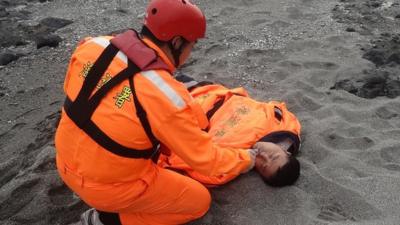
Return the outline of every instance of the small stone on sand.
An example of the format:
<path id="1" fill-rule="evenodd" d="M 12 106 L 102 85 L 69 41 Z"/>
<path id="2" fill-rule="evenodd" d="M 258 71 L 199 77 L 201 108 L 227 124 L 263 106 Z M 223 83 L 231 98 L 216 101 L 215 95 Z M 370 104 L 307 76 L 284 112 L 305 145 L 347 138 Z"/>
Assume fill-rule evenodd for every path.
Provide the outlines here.
<path id="1" fill-rule="evenodd" d="M 16 53 L 10 52 L 6 52 L 4 53 L 0 53 L 0 65 L 6 65 L 13 61 L 17 60 L 21 55 Z"/>
<path id="2" fill-rule="evenodd" d="M 48 17 L 46 18 L 41 20 L 40 23 L 40 24 L 49 28 L 53 31 L 57 30 L 68 25 L 73 23 L 73 21 L 65 19 L 58 18 L 52 17 Z"/>
<path id="3" fill-rule="evenodd" d="M 58 47 L 59 44 L 62 40 L 60 36 L 52 34 L 47 34 L 49 35 L 45 35 L 37 37 L 36 41 L 37 49 L 47 46 L 52 47 Z"/>

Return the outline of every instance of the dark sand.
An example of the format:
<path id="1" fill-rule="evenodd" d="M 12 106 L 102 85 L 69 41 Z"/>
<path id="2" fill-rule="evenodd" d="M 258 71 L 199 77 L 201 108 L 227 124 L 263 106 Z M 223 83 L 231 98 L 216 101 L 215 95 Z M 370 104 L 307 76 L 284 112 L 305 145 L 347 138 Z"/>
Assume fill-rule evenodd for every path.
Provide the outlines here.
<path id="1" fill-rule="evenodd" d="M 303 126 L 303 144 L 299 158 L 302 165 L 302 175 L 294 186 L 276 189 L 266 186 L 254 171 L 222 187 L 211 189 L 214 200 L 209 213 L 202 219 L 190 224 L 261 224 L 400 224 L 400 100 L 400 1 L 368 0 L 218 0 L 203 0 L 198 2 L 208 18 L 207 38 L 199 43 L 188 63 L 182 70 L 200 80 L 207 79 L 223 83 L 228 86 L 243 86 L 258 100 L 283 100 L 299 118 Z M 87 207 L 63 185 L 55 170 L 54 159 L 53 137 L 63 100 L 62 86 L 69 58 L 77 42 L 85 36 L 96 36 L 129 27 L 138 28 L 147 0 L 133 0 L 125 12 L 116 10 L 116 1 L 74 0 L 70 1 L 0 0 L 0 225 L 62 225 L 76 223 L 80 215 Z"/>

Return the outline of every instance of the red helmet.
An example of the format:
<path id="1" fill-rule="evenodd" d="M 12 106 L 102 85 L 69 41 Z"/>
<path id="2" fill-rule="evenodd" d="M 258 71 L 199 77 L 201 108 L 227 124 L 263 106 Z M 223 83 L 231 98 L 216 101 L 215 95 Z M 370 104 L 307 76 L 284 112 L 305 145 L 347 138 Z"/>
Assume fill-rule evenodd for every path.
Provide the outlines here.
<path id="1" fill-rule="evenodd" d="M 204 15 L 199 8 L 188 0 L 152 0 L 149 4 L 146 11 L 146 15 L 144 19 L 144 24 L 160 41 L 168 41 L 177 36 L 181 36 L 189 41 L 194 41 L 205 36 L 206 24 L 206 20 Z"/>

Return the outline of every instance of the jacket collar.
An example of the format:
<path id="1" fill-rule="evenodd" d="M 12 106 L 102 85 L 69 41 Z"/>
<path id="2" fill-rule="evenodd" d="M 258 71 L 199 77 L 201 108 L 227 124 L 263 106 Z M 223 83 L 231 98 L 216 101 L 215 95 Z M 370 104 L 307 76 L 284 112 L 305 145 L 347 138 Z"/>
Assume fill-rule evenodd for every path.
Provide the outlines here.
<path id="1" fill-rule="evenodd" d="M 169 68 L 169 69 L 172 73 L 175 72 L 176 68 L 172 62 L 170 60 L 166 54 L 154 43 L 149 39 L 147 38 L 142 38 L 142 41 L 146 43 L 149 47 L 156 51 L 158 55 L 166 64 Z"/>

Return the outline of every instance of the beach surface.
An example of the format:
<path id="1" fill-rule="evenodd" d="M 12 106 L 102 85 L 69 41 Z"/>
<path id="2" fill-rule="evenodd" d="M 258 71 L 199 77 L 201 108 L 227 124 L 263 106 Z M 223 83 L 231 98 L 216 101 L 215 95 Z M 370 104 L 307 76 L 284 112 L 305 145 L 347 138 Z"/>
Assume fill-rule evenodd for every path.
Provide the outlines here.
<path id="1" fill-rule="evenodd" d="M 182 72 L 200 80 L 209 80 L 222 83 L 229 87 L 244 86 L 252 97 L 261 101 L 277 100 L 286 102 L 289 109 L 297 115 L 302 124 L 302 145 L 299 157 L 302 171 L 298 182 L 291 187 L 273 188 L 265 185 L 256 172 L 252 171 L 221 187 L 210 189 L 213 199 L 210 211 L 202 218 L 190 225 L 221 225 L 308 224 L 323 225 L 328 224 L 393 225 L 400 224 L 400 94 L 400 0 L 204 0 L 196 1 L 207 16 L 207 38 L 198 43 Z M 0 0 L 0 225 L 78 225 L 79 215 L 89 208 L 62 183 L 55 169 L 54 135 L 64 98 L 63 83 L 69 59 L 77 43 L 85 37 L 103 35 L 130 27 L 140 29 L 147 0 L 134 0 L 119 9 L 117 1 L 95 0 Z"/>

